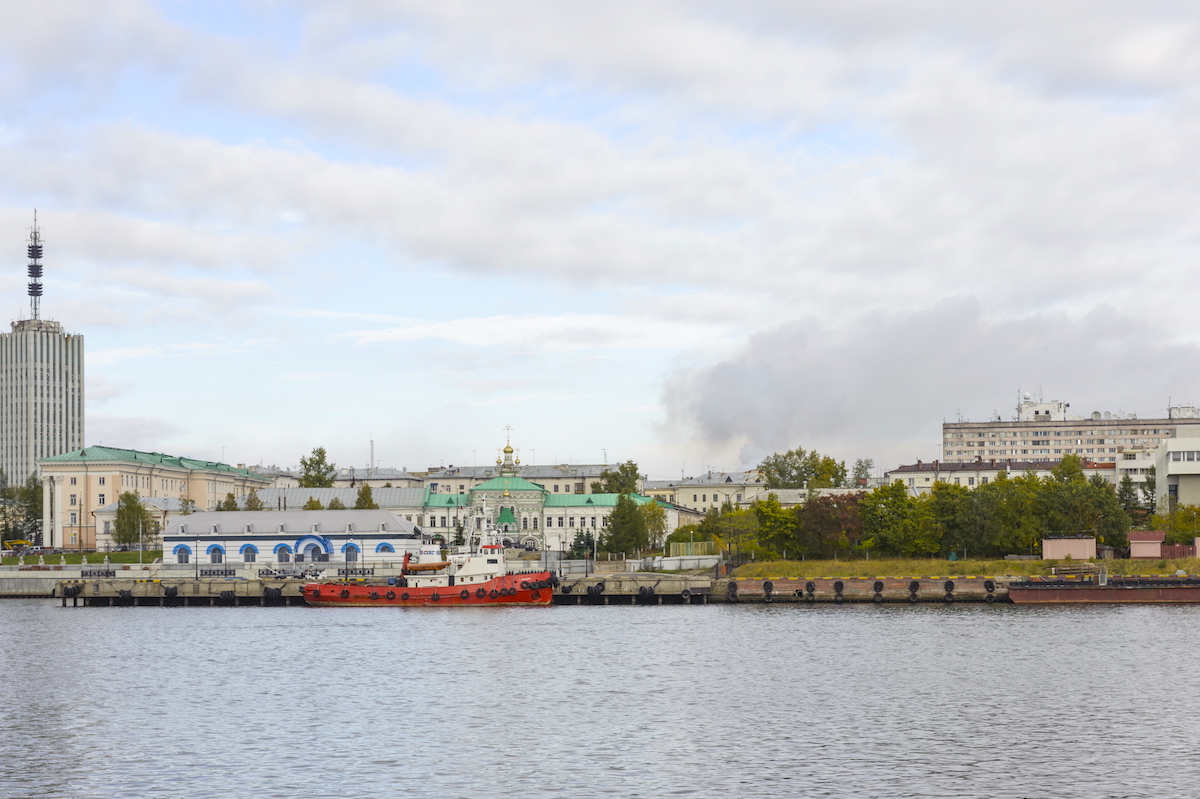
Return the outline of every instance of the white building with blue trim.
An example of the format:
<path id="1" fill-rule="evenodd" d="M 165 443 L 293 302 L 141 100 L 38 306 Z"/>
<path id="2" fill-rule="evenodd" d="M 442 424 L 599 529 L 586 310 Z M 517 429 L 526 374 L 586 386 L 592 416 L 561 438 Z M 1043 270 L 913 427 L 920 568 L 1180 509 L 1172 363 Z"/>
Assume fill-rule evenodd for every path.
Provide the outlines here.
<path id="1" fill-rule="evenodd" d="M 298 511 L 251 511 L 199 512 L 175 518 L 162 536 L 164 564 L 233 564 L 261 563 L 271 565 L 282 563 L 345 562 L 352 563 L 390 562 L 402 559 L 405 552 L 417 553 L 425 536 L 419 527 L 387 510 L 336 510 Z"/>

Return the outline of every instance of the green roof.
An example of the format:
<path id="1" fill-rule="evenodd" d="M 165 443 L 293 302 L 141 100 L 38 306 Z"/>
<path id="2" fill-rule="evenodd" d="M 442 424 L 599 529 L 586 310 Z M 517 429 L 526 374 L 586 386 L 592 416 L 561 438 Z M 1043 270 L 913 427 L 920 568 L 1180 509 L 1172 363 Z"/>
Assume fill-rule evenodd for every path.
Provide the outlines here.
<path id="1" fill-rule="evenodd" d="M 620 496 L 619 494 L 551 494 L 546 497 L 545 507 L 615 507 Z M 636 494 L 629 494 L 630 498 L 638 505 L 646 504 L 656 500 Z"/>
<path id="2" fill-rule="evenodd" d="M 473 491 L 495 491 L 499 490 L 520 491 L 534 491 L 545 492 L 545 488 L 539 485 L 515 476 L 500 476 L 484 482 L 471 489 Z"/>
<path id="3" fill-rule="evenodd" d="M 516 525 L 517 523 L 511 509 L 508 507 L 503 507 L 499 515 L 497 523 L 500 524 L 507 524 Z"/>
<path id="4" fill-rule="evenodd" d="M 82 449 L 46 458 L 40 459 L 39 463 L 85 462 L 116 461 L 143 463 L 197 470 L 222 471 L 260 479 L 267 483 L 269 479 L 256 474 L 247 469 L 236 468 L 227 464 L 167 455 L 159 453 L 99 446 L 91 446 Z"/>

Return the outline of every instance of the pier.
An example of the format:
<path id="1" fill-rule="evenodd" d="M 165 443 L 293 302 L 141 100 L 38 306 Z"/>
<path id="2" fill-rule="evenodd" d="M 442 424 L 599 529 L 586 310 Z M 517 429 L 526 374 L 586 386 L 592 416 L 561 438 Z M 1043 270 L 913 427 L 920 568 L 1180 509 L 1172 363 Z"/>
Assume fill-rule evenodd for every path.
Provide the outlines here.
<path id="1" fill-rule="evenodd" d="M 558 605 L 704 605 L 712 603 L 854 604 L 983 603 L 1008 603 L 1007 578 L 974 576 L 966 577 L 789 578 L 747 579 L 635 572 L 564 578 L 555 592 L 553 602 Z M 306 605 L 300 591 L 307 578 L 150 578 L 115 574 L 58 581 L 50 595 L 60 598 L 62 606 L 279 606 Z"/>

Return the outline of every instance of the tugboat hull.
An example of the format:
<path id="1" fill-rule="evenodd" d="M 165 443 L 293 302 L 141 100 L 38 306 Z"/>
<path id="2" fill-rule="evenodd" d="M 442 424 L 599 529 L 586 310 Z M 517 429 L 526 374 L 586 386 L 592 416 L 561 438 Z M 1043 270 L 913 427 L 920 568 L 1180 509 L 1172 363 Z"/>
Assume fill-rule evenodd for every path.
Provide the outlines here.
<path id="1" fill-rule="evenodd" d="M 466 584 L 416 587 L 381 584 L 333 582 L 311 583 L 305 585 L 302 593 L 307 604 L 314 606 L 344 606 L 367 607 L 392 606 L 408 607 L 421 606 L 446 607 L 473 606 L 508 606 L 547 605 L 551 602 L 556 581 L 549 571 L 535 573 L 502 575 L 487 581 Z"/>

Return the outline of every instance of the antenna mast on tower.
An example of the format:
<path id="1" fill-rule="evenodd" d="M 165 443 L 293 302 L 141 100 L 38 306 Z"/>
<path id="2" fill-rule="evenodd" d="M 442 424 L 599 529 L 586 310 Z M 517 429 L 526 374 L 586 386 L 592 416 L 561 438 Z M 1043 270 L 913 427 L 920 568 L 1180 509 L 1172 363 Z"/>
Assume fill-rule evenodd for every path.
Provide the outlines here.
<path id="1" fill-rule="evenodd" d="M 37 221 L 35 208 L 34 215 L 34 224 L 29 238 L 28 253 L 29 262 L 28 267 L 28 276 L 30 280 L 28 284 L 28 294 L 30 298 L 32 319 L 39 320 L 40 308 L 40 301 L 43 291 L 41 280 L 43 273 L 43 268 L 40 260 L 43 254 L 43 248 Z"/>

